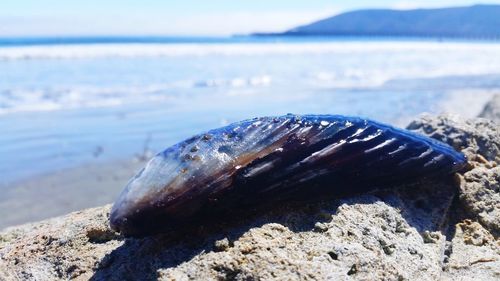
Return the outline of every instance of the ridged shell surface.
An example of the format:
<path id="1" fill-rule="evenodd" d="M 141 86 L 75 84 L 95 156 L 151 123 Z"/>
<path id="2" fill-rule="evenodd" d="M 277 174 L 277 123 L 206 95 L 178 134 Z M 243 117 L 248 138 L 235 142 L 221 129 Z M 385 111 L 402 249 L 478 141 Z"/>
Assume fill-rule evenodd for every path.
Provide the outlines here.
<path id="1" fill-rule="evenodd" d="M 265 117 L 242 121 L 198 135 L 177 144 L 156 155 L 128 184 L 113 206 L 110 218 L 111 227 L 127 236 L 143 236 L 210 219 L 216 220 L 233 210 L 287 200 L 300 200 L 315 197 L 352 194 L 379 188 L 385 188 L 422 179 L 450 174 L 462 168 L 466 161 L 465 157 L 447 145 L 429 138 L 366 119 L 333 115 L 287 115 L 278 117 Z"/>

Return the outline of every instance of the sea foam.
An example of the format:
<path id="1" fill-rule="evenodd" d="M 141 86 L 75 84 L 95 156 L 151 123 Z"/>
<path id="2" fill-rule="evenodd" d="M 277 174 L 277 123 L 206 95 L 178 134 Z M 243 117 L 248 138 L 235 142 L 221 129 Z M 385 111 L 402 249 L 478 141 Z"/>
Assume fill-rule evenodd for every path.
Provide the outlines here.
<path id="1" fill-rule="evenodd" d="M 220 43 L 212 44 L 181 43 L 177 44 L 94 44 L 72 45 L 59 45 L 6 47 L 0 48 L 0 60 L 36 59 L 69 59 L 107 57 L 146 57 L 179 56 L 235 55 L 310 54 L 324 54 L 328 53 L 349 54 L 372 52 L 405 52 L 450 51 L 475 52 L 484 51 L 499 51 L 500 45 L 491 43 L 472 43 L 450 42 L 441 43 L 435 42 L 325 42 L 321 43 L 266 43 L 224 44 Z"/>

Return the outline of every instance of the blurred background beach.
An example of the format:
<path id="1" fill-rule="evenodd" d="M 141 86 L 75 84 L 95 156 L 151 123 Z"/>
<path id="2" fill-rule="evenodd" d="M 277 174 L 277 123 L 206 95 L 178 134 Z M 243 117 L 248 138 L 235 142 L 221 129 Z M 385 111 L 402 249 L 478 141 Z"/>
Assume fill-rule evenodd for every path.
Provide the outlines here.
<path id="1" fill-rule="evenodd" d="M 112 202 L 128 180 L 153 154 L 196 133 L 236 121 L 257 116 L 297 113 L 360 115 L 402 127 L 421 114 L 453 113 L 465 118 L 476 116 L 493 94 L 500 92 L 500 45 L 494 37 L 469 38 L 438 36 L 362 36 L 317 34 L 310 36 L 278 34 L 283 31 L 343 12 L 361 8 L 384 8 L 405 9 L 475 4 L 468 1 L 391 1 L 339 3 L 335 1 L 238 1 L 238 5 L 231 1 L 186 1 L 182 4 L 164 3 L 160 1 L 108 1 L 104 4 L 97 1 L 36 1 L 22 0 L 4 4 L 0 15 L 0 217 L 0 227 L 38 220 L 80 209 Z"/>

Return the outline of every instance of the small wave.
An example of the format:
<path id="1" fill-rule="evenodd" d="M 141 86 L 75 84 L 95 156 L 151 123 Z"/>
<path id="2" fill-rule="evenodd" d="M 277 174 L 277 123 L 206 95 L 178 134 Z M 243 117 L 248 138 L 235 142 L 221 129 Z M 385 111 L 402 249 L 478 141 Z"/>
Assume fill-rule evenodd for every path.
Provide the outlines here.
<path id="1" fill-rule="evenodd" d="M 212 79 L 195 82 L 194 81 L 193 86 L 198 87 L 233 87 L 238 88 L 243 87 L 266 86 L 271 85 L 271 77 L 266 75 L 262 76 L 258 76 L 249 78 L 245 78 L 239 77 L 241 78 L 227 79 Z"/>
<path id="2" fill-rule="evenodd" d="M 368 88 L 379 87 L 383 85 L 393 77 L 388 72 L 374 71 L 368 71 L 360 69 L 346 69 L 348 70 L 333 72 L 319 72 L 314 74 L 312 83 L 316 86 L 322 87 L 337 88 Z"/>
<path id="3" fill-rule="evenodd" d="M 51 111 L 65 109 L 71 109 L 83 107 L 100 107 L 121 105 L 123 101 L 121 97 L 115 94 L 109 94 L 109 90 L 99 91 L 83 91 L 76 89 L 60 89 L 58 90 L 11 90 L 0 93 L 0 114 L 6 114 L 18 112 L 43 111 Z"/>
<path id="4" fill-rule="evenodd" d="M 459 50 L 469 52 L 489 50 L 498 50 L 498 44 L 477 43 L 425 42 L 333 42 L 329 43 L 279 43 L 269 44 L 257 43 L 235 44 L 115 44 L 35 46 L 11 47 L 0 47 L 0 60 L 60 59 L 77 59 L 107 57 L 142 57 L 185 56 L 234 55 L 316 54 L 335 53 L 366 53 L 383 51 L 398 52 Z"/>
<path id="5" fill-rule="evenodd" d="M 179 98 L 175 93 L 179 90 L 200 87 L 224 87 L 235 88 L 268 86 L 271 82 L 271 77 L 266 75 L 244 78 L 244 77 L 228 79 L 213 79 L 194 81 L 178 81 L 166 84 L 160 84 L 141 87 L 103 87 L 77 86 L 70 88 L 34 89 L 18 89 L 6 90 L 0 93 L 0 114 L 5 114 L 17 112 L 40 111 L 51 111 L 65 109 L 118 106 L 124 104 L 158 101 L 164 101 Z"/>

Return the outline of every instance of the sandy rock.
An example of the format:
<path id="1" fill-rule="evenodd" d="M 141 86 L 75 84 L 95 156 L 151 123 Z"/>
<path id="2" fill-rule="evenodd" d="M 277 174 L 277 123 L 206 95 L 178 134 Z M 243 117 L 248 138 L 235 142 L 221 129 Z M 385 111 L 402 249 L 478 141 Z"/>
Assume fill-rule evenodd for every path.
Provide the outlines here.
<path id="1" fill-rule="evenodd" d="M 430 116 L 423 116 L 421 119 L 411 122 L 407 129 L 426 135 L 444 142 L 465 153 L 468 158 L 468 160 L 476 164 L 487 164 L 491 161 L 496 163 L 500 163 L 500 125 L 490 120 L 479 118 L 464 121 L 456 116 L 445 116 L 436 117 Z M 489 163 L 490 166 L 495 163 Z"/>
<path id="2" fill-rule="evenodd" d="M 163 235 L 149 238 L 124 240 L 108 229 L 106 218 L 110 206 L 87 210 L 36 224 L 12 229 L 1 235 L 3 242 L 0 247 L 1 267 L 7 269 L 3 274 L 5 279 L 54 280 L 60 279 L 93 280 L 120 280 L 126 276 L 132 279 L 190 280 L 271 279 L 334 279 L 351 277 L 355 279 L 390 279 L 401 280 L 418 278 L 435 279 L 440 276 L 445 238 L 439 231 L 443 219 L 434 217 L 438 213 L 446 213 L 451 203 L 450 190 L 444 185 L 438 189 L 440 193 L 426 196 L 419 196 L 417 200 L 430 200 L 429 205 L 440 204 L 440 208 L 435 209 L 414 200 L 415 194 L 404 192 L 372 194 L 339 201 L 334 200 L 305 206 L 285 206 L 264 215 L 246 219 L 234 225 L 220 225 L 210 229 L 203 229 L 182 238 Z"/>
<path id="3" fill-rule="evenodd" d="M 500 94 L 498 94 L 494 96 L 494 98 L 489 102 L 488 102 L 479 116 L 480 117 L 493 120 L 497 122 L 500 122 Z"/>
<path id="4" fill-rule="evenodd" d="M 471 213 L 476 215 L 477 219 L 487 228 L 498 236 L 500 233 L 500 167 L 497 167 L 489 169 L 482 167 L 478 167 L 464 174 L 464 179 L 460 187 L 460 198 L 465 206 Z"/>
<path id="5" fill-rule="evenodd" d="M 316 220 L 310 220 L 311 229 L 302 229 L 296 222 L 288 221 L 277 223 L 266 223 L 259 227 L 250 229 L 238 237 L 233 238 L 232 246 L 222 252 L 208 252 L 176 267 L 159 270 L 159 277 L 163 280 L 172 280 L 203 279 L 210 275 L 212 280 L 250 279 L 277 280 L 289 279 L 296 280 L 312 279 L 317 280 L 335 280 L 347 278 L 373 280 L 411 280 L 421 276 L 431 280 L 440 277 L 442 257 L 440 253 L 446 239 L 432 228 L 427 229 L 421 233 L 405 220 L 405 215 L 411 216 L 416 213 L 402 214 L 399 209 L 413 203 L 392 195 L 385 197 L 367 195 L 348 200 L 341 200 L 338 205 L 325 203 L 315 207 L 311 215 L 316 216 Z M 421 234 L 425 232 L 432 232 L 436 238 L 433 242 L 426 241 Z M 300 224 L 307 220 L 303 214 L 294 214 L 300 217 Z M 429 220 L 424 223 L 434 226 Z"/>
<path id="6" fill-rule="evenodd" d="M 447 250 L 448 259 L 446 265 L 443 269 L 445 273 L 442 277 L 446 280 L 498 280 L 500 277 L 500 240 L 496 239 L 478 223 L 467 219 L 457 224 L 453 238 Z"/>
<path id="7" fill-rule="evenodd" d="M 484 119 L 475 119 L 464 122 L 460 122 L 455 118 L 448 116 L 441 116 L 436 118 L 430 117 L 425 117 L 410 124 L 408 128 L 431 136 L 442 141 L 446 142 L 465 153 L 469 160 L 470 165 L 469 170 L 465 173 L 461 179 L 460 188 L 460 198 L 466 210 L 482 223 L 486 227 L 497 236 L 500 232 L 500 126 L 496 123 L 492 121 Z"/>
<path id="8" fill-rule="evenodd" d="M 73 279 L 86 280 L 92 273 L 103 257 L 108 254 L 121 243 L 116 234 L 109 230 L 107 222 L 110 206 L 106 206 L 77 212 L 61 217 L 9 229 L 0 235 L 0 280 L 60 280 Z"/>
<path id="9" fill-rule="evenodd" d="M 427 182 L 394 190 L 385 190 L 338 200 L 334 199 L 308 204 L 284 204 L 271 211 L 217 224 L 140 239 L 124 239 L 109 229 L 107 222 L 109 206 L 86 210 L 34 224 L 11 228 L 0 234 L 0 280 L 121 280 L 125 279 L 136 280 L 152 279 L 169 280 L 411 280 L 492 280 L 500 278 L 500 243 L 497 236 L 499 191 L 498 182 L 499 126 L 480 118 L 464 122 L 446 117 L 426 117 L 411 124 L 410 128 L 447 142 L 464 151 L 472 162 L 464 175 L 445 177 L 439 181 Z"/>

